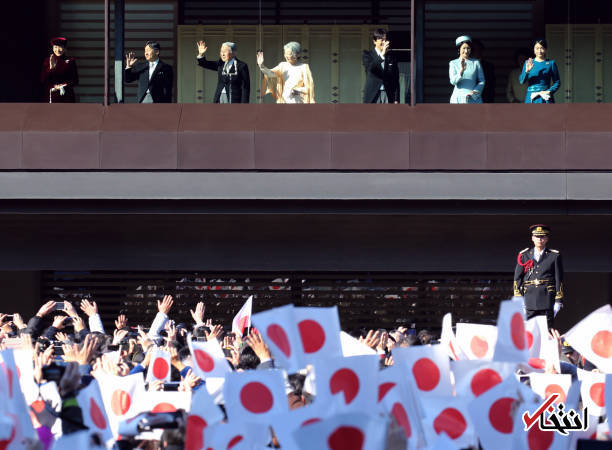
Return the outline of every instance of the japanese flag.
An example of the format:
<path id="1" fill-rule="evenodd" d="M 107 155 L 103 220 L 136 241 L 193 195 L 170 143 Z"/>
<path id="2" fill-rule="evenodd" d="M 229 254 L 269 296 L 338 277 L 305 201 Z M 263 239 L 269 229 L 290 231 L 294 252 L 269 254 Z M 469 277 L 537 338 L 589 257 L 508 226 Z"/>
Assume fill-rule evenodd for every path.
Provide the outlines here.
<path id="1" fill-rule="evenodd" d="M 12 423 L 11 431 L 7 440 L 7 449 L 22 448 L 21 443 L 24 438 L 35 438 L 36 434 L 33 428 L 32 423 L 26 402 L 18 381 L 18 372 L 13 355 L 14 349 L 0 350 L 0 397 L 2 400 L 0 403 L 0 411 L 4 413 Z"/>
<path id="2" fill-rule="evenodd" d="M 99 433 L 104 443 L 113 438 L 113 436 L 108 418 L 104 406 L 98 383 L 95 379 L 90 382 L 88 386 L 80 390 L 76 398 L 82 412 L 83 422 L 90 430 Z"/>
<path id="3" fill-rule="evenodd" d="M 153 351 L 147 373 L 146 382 L 159 381 L 166 382 L 170 380 L 171 372 L 171 360 L 170 353 L 157 347 Z"/>
<path id="4" fill-rule="evenodd" d="M 456 323 L 456 336 L 460 347 L 469 359 L 475 359 L 492 360 L 498 332 L 497 327 L 492 325 L 465 323 Z"/>
<path id="5" fill-rule="evenodd" d="M 241 421 L 258 423 L 271 424 L 271 415 L 288 412 L 288 405 L 283 374 L 281 370 L 267 370 L 261 371 L 231 372 L 227 374 L 223 391 L 227 416 L 232 423 Z"/>
<path id="6" fill-rule="evenodd" d="M 524 402 L 519 405 L 517 409 L 519 413 L 515 415 L 514 422 L 513 449 L 538 450 L 567 450 L 571 440 L 571 435 L 563 436 L 554 431 L 546 430 L 541 430 L 537 424 L 533 425 L 528 431 L 524 430 L 525 425 L 522 418 L 522 413 L 527 411 L 532 415 L 542 404 L 534 401 L 535 402 Z"/>
<path id="7" fill-rule="evenodd" d="M 288 304 L 280 307 L 271 309 L 260 313 L 254 314 L 252 319 L 254 325 L 262 336 L 270 350 L 278 367 L 285 369 L 289 373 L 294 373 L 298 371 L 302 368 L 300 363 L 301 343 L 294 316 L 294 308 L 292 304 Z"/>
<path id="8" fill-rule="evenodd" d="M 312 423 L 319 422 L 328 417 L 336 413 L 336 409 L 334 404 L 327 404 L 316 401 L 305 406 L 292 410 L 287 414 L 283 414 L 276 417 L 273 422 L 273 430 L 283 450 L 295 450 L 299 449 L 298 444 L 294 439 L 293 432 Z"/>
<path id="9" fill-rule="evenodd" d="M 452 329 L 452 317 L 451 313 L 446 313 L 443 318 L 442 324 L 441 339 L 441 344 L 447 351 L 449 357 L 455 361 L 460 360 L 467 359 L 467 356 L 463 352 L 460 347 L 455 336 L 455 334 Z"/>
<path id="10" fill-rule="evenodd" d="M 451 369 L 454 375 L 456 395 L 465 398 L 471 399 L 479 396 L 501 382 L 508 377 L 513 375 L 516 368 L 516 364 L 505 362 L 486 361 L 476 360 L 461 361 L 451 362 Z"/>
<path id="11" fill-rule="evenodd" d="M 14 359 L 18 373 L 19 384 L 26 400 L 27 404 L 31 404 L 38 398 L 38 386 L 34 380 L 33 369 L 33 353 L 31 350 L 21 349 L 16 349 L 13 351 Z"/>
<path id="12" fill-rule="evenodd" d="M 363 411 L 375 411 L 377 400 L 377 385 L 371 381 L 377 379 L 379 360 L 378 355 L 365 355 L 345 358 L 332 358 L 319 360 L 315 365 L 315 377 L 317 400 L 327 403 L 333 402 L 332 398 L 337 395 L 342 396 L 342 410 Z"/>
<path id="13" fill-rule="evenodd" d="M 230 372 L 231 369 L 226 359 L 220 344 L 217 339 L 213 339 L 206 342 L 193 341 L 189 336 L 188 343 L 192 357 L 192 371 L 206 381 L 207 378 L 224 378 L 226 373 Z"/>
<path id="14" fill-rule="evenodd" d="M 270 439 L 270 435 L 268 427 L 263 427 L 259 424 L 253 423 L 237 422 L 230 422 L 228 423 L 219 423 L 211 427 L 209 431 L 209 435 L 206 439 L 206 448 L 220 449 L 243 450 L 247 450 L 263 448 L 267 445 Z"/>
<path id="15" fill-rule="evenodd" d="M 493 360 L 498 361 L 516 362 L 528 360 L 528 347 L 526 337 L 525 327 L 522 310 L 522 307 L 519 302 L 510 300 L 501 302 L 497 322 L 498 337 L 496 341 Z"/>
<path id="16" fill-rule="evenodd" d="M 604 394 L 605 390 L 605 382 L 606 374 L 591 372 L 578 369 L 578 378 L 581 382 L 581 394 L 583 406 L 588 407 L 589 414 L 593 416 L 601 416 L 605 414 L 605 398 Z"/>
<path id="17" fill-rule="evenodd" d="M 452 395 L 452 387 L 450 378 L 449 361 L 446 350 L 442 345 L 431 345 L 427 346 L 416 346 L 401 348 L 393 348 L 392 353 L 395 364 L 401 364 L 404 366 L 409 378 L 413 384 L 413 389 L 416 395 L 420 397 L 424 395 L 435 395 L 448 396 Z"/>
<path id="18" fill-rule="evenodd" d="M 468 411 L 482 446 L 484 450 L 495 450 L 511 448 L 513 440 L 514 422 L 515 405 L 519 404 L 520 393 L 519 384 L 513 376 L 511 376 L 468 403 Z"/>
<path id="19" fill-rule="evenodd" d="M 535 316 L 525 322 L 527 345 L 530 358 L 540 358 L 542 345 L 542 341 L 548 338 L 548 329 L 546 316 Z"/>
<path id="20" fill-rule="evenodd" d="M 149 391 L 144 397 L 140 398 L 141 405 L 140 408 L 143 411 L 149 411 L 154 413 L 173 412 L 182 409 L 189 413 L 191 402 L 191 393 L 187 392 L 169 391 Z"/>
<path id="21" fill-rule="evenodd" d="M 529 375 L 530 379 L 530 383 L 532 390 L 544 399 L 548 399 L 553 394 L 560 394 L 555 403 L 565 402 L 571 385 L 571 374 L 557 374 L 533 373 Z"/>
<path id="22" fill-rule="evenodd" d="M 328 308 L 314 307 L 294 307 L 294 314 L 301 346 L 301 362 L 302 366 L 313 363 L 319 358 L 333 358 L 342 356 L 342 349 L 340 339 L 340 327 L 337 306 Z"/>
<path id="23" fill-rule="evenodd" d="M 321 450 L 325 449 L 336 450 L 379 450 L 385 448 L 385 439 L 388 422 L 386 419 L 361 412 L 335 415 L 324 420 L 307 425 L 295 431 L 293 435 L 301 450 Z"/>
<path id="24" fill-rule="evenodd" d="M 253 297 L 251 294 L 248 298 L 242 307 L 235 316 L 232 322 L 232 332 L 238 333 L 243 336 L 245 330 L 251 326 L 252 302 Z"/>
<path id="25" fill-rule="evenodd" d="M 208 433 L 209 427 L 221 422 L 224 418 L 223 411 L 215 404 L 213 399 L 206 390 L 199 388 L 192 394 L 190 412 L 187 419 L 185 438 L 185 450 L 200 450 L 204 447 L 205 437 Z"/>
<path id="26" fill-rule="evenodd" d="M 443 433 L 447 435 L 453 442 L 459 448 L 471 447 L 475 445 L 477 440 L 475 434 L 473 425 L 468 412 L 466 399 L 460 397 L 444 396 L 428 398 L 424 404 L 425 414 L 423 425 L 427 442 L 432 443 L 436 441 L 438 436 Z"/>
<path id="27" fill-rule="evenodd" d="M 606 373 L 612 373 L 612 307 L 608 304 L 603 306 L 591 313 L 577 324 L 565 334 L 565 338 L 574 349 L 580 353 L 588 360 L 594 364 L 601 370 Z"/>
<path id="28" fill-rule="evenodd" d="M 144 381 L 142 373 L 125 376 L 99 375 L 97 378 L 107 415 L 114 435 L 117 433 L 119 422 L 129 419 L 141 412 L 138 406 L 138 398 L 145 395 Z"/>
<path id="29" fill-rule="evenodd" d="M 381 402 L 384 408 L 384 412 L 392 418 L 401 430 L 403 437 L 407 440 L 408 448 L 420 448 L 424 442 L 423 432 L 421 420 L 418 413 L 418 409 L 412 397 L 407 395 L 401 386 L 390 390 L 384 397 Z"/>

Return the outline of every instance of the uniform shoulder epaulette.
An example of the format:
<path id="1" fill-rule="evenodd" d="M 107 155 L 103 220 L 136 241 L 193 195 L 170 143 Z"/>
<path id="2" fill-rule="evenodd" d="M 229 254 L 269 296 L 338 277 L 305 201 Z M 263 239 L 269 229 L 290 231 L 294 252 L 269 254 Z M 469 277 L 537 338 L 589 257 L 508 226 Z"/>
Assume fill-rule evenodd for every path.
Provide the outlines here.
<path id="1" fill-rule="evenodd" d="M 559 251 L 554 249 L 550 249 L 551 252 L 556 253 L 557 253 L 558 255 Z"/>
<path id="2" fill-rule="evenodd" d="M 524 253 L 529 250 L 529 247 L 528 247 L 524 249 L 519 252 L 519 253 L 523 254 L 521 253 Z"/>

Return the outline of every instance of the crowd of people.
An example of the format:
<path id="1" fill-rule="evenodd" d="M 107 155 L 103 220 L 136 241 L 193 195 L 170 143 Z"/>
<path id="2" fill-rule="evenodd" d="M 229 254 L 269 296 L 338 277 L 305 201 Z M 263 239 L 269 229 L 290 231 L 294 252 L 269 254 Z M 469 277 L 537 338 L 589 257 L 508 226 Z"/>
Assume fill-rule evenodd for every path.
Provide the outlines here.
<path id="1" fill-rule="evenodd" d="M 487 103 L 495 101 L 495 67 L 484 56 L 484 44 L 464 34 L 456 39 L 459 57 L 449 63 L 449 79 L 453 88 L 450 103 Z M 528 50 L 518 50 L 516 56 L 520 69 L 510 72 L 506 92 L 508 101 L 512 103 L 554 103 L 554 94 L 560 87 L 559 72 L 555 61 L 545 57 L 548 45 L 545 39 L 535 39 L 533 46 L 533 58 Z M 315 103 L 315 85 L 309 65 L 301 60 L 301 44 L 292 40 L 283 46 L 284 60 L 271 69 L 264 65 L 264 51 L 258 50 L 256 60 L 263 77 L 261 92 L 265 95 L 270 94 L 277 103 Z M 363 94 L 363 103 L 400 103 L 400 88 L 398 62 L 391 49 L 391 42 L 386 29 L 376 29 L 372 35 L 373 49 L 364 51 L 362 57 L 366 78 Z M 145 61 L 139 62 L 132 51 L 127 54 L 125 62 L 125 82 L 138 81 L 137 103 L 171 103 L 174 80 L 173 67 L 160 59 L 161 46 L 158 42 L 148 41 L 144 48 Z M 218 72 L 217 85 L 213 99 L 213 103 L 248 103 L 250 95 L 250 80 L 248 64 L 237 58 L 237 45 L 233 42 L 224 42 L 221 46 L 218 59 L 206 59 L 207 48 L 205 41 L 197 41 L 197 63 L 200 67 Z M 50 103 L 75 101 L 74 88 L 78 83 L 78 78 L 75 59 L 66 55 L 67 38 L 62 37 L 51 39 L 52 53 L 44 62 L 41 78 Z"/>
<path id="2" fill-rule="evenodd" d="M 213 448 L 235 448 L 219 444 L 220 435 L 226 436 L 227 423 L 238 429 L 247 425 L 237 423 L 238 409 L 232 402 L 229 381 L 232 373 L 254 378 L 267 372 L 274 374 L 284 367 L 284 405 L 278 408 L 280 415 L 257 419 L 257 423 L 268 425 L 257 443 L 249 439 L 258 432 L 252 432 L 238 448 L 324 448 L 306 442 L 295 433 L 297 445 L 286 436 L 286 425 L 274 418 L 301 409 L 305 412 L 316 406 L 324 421 L 352 417 L 334 414 L 333 401 L 327 398 L 322 384 L 327 369 L 338 362 L 352 368 L 350 360 L 358 361 L 354 368 L 357 374 L 368 358 L 375 364 L 361 382 L 371 385 L 380 403 L 390 385 L 389 380 L 406 383 L 407 398 L 398 399 L 388 408 L 381 406 L 368 413 L 367 423 L 382 423 L 386 428 L 375 445 L 357 444 L 350 437 L 328 447 L 333 449 L 402 448 L 432 448 L 444 438 L 445 448 L 477 447 L 479 441 L 486 450 L 487 434 L 477 427 L 469 446 L 455 433 L 453 422 L 433 420 L 433 434 L 427 431 L 426 419 L 430 406 L 429 381 L 423 382 L 416 368 L 407 366 L 412 348 L 432 355 L 443 347 L 443 360 L 438 367 L 450 386 L 455 383 L 448 396 L 468 404 L 471 399 L 462 396 L 460 364 L 444 375 L 444 365 L 454 359 L 481 369 L 506 364 L 513 380 L 523 375 L 522 382 L 529 386 L 529 372 L 571 375 L 572 381 L 585 378 L 581 373 L 605 372 L 580 354 L 554 329 L 540 339 L 556 342 L 553 357 L 541 365 L 529 363 L 534 367 L 498 357 L 498 344 L 493 360 L 466 361 L 480 359 L 473 345 L 459 356 L 452 345 L 463 346 L 443 324 L 442 337 L 424 329 L 413 335 L 406 328 L 370 330 L 362 335 L 336 337 L 341 354 L 320 364 L 309 360 L 308 355 L 324 349 L 330 359 L 333 353 L 316 333 L 326 332 L 330 335 L 339 331 L 337 312 L 324 308 L 304 308 L 310 315 L 295 327 L 300 331 L 295 336 L 290 333 L 292 308 L 282 307 L 253 315 L 253 322 L 241 320 L 238 328 L 233 331 L 205 316 L 205 305 L 201 301 L 190 311 L 193 322 L 176 324 L 172 319 L 173 297 L 166 295 L 158 300 L 158 312 L 149 328 L 119 314 L 112 330 L 104 328 L 95 300 L 82 299 L 79 310 L 69 302 L 47 301 L 26 323 L 19 313 L 0 314 L 0 393 L 8 398 L 14 397 L 14 388 L 22 387 L 23 393 L 14 404 L 0 403 L 0 447 L 38 449 L 75 447 L 71 436 L 77 436 L 91 448 Z M 135 376 L 145 388 L 144 396 L 167 391 L 185 393 L 184 409 L 169 401 L 148 411 L 137 398 L 109 396 L 103 391 Z M 330 380 L 332 398 L 343 393 L 348 405 L 353 386 L 341 369 Z M 606 415 L 602 412 L 591 417 L 591 428 L 582 430 L 592 438 L 609 439 Z M 227 362 L 224 396 L 212 386 L 220 379 L 212 378 L 215 354 Z M 82 393 L 98 385 L 105 407 L 94 408 L 95 399 L 84 402 Z M 271 399 L 255 393 L 249 412 L 262 412 Z M 35 433 L 28 436 L 23 425 L 18 433 L 19 408 L 26 411 Z M 302 341 L 304 359 L 298 360 L 292 346 L 297 335 Z M 171 367 L 167 374 L 159 374 L 163 364 L 156 361 L 160 354 L 166 354 Z M 502 341 L 504 330 L 502 322 L 509 313 L 502 308 L 498 322 L 498 339 Z M 215 411 L 197 419 L 196 411 L 208 402 Z M 604 356 L 612 354 L 612 344 L 604 338 Z M 16 364 L 19 381 L 10 376 L 11 360 Z M 310 434 L 311 442 L 317 442 L 317 433 L 325 433 L 315 426 Z M 500 378 L 477 393 L 477 397 L 501 382 Z M 611 323 L 612 309 L 604 310 L 604 319 Z M 428 369 L 427 380 L 441 376 Z M 524 336 L 529 333 L 520 320 L 519 328 Z M 424 417 L 422 425 L 418 425 L 418 409 Z M 247 395 L 242 392 L 239 399 L 244 403 Z M 519 346 L 512 329 L 512 341 Z M 327 314 L 319 319 L 317 310 Z M 365 441 L 372 443 L 372 434 Z"/>

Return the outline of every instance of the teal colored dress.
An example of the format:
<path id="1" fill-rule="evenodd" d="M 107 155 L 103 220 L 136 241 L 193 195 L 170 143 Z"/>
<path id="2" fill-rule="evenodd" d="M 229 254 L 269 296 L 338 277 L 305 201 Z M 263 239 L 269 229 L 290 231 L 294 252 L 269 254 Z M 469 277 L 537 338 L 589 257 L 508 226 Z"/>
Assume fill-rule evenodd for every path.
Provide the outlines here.
<path id="1" fill-rule="evenodd" d="M 519 80 L 521 84 L 527 83 L 528 85 L 525 101 L 525 103 L 554 103 L 554 93 L 560 88 L 560 80 L 558 68 L 554 60 L 545 60 L 540 62 L 533 59 L 534 66 L 527 74 L 525 68 L 528 61 L 525 61 Z M 550 91 L 551 95 L 549 100 L 545 101 L 542 97 L 537 97 L 532 101 L 531 96 L 533 92 Z"/>

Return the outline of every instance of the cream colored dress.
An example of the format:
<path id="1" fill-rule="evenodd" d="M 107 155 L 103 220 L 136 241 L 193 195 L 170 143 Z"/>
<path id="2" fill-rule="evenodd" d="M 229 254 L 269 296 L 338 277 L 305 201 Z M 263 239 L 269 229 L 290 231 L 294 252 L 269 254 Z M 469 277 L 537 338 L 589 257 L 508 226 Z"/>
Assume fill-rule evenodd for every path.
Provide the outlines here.
<path id="1" fill-rule="evenodd" d="M 262 90 L 265 94 L 271 93 L 278 103 L 315 103 L 314 92 L 314 85 L 308 63 L 297 62 L 293 65 L 287 62 L 282 62 L 270 70 L 263 65 L 259 67 L 264 75 Z M 294 91 L 300 92 L 295 96 Z"/>

